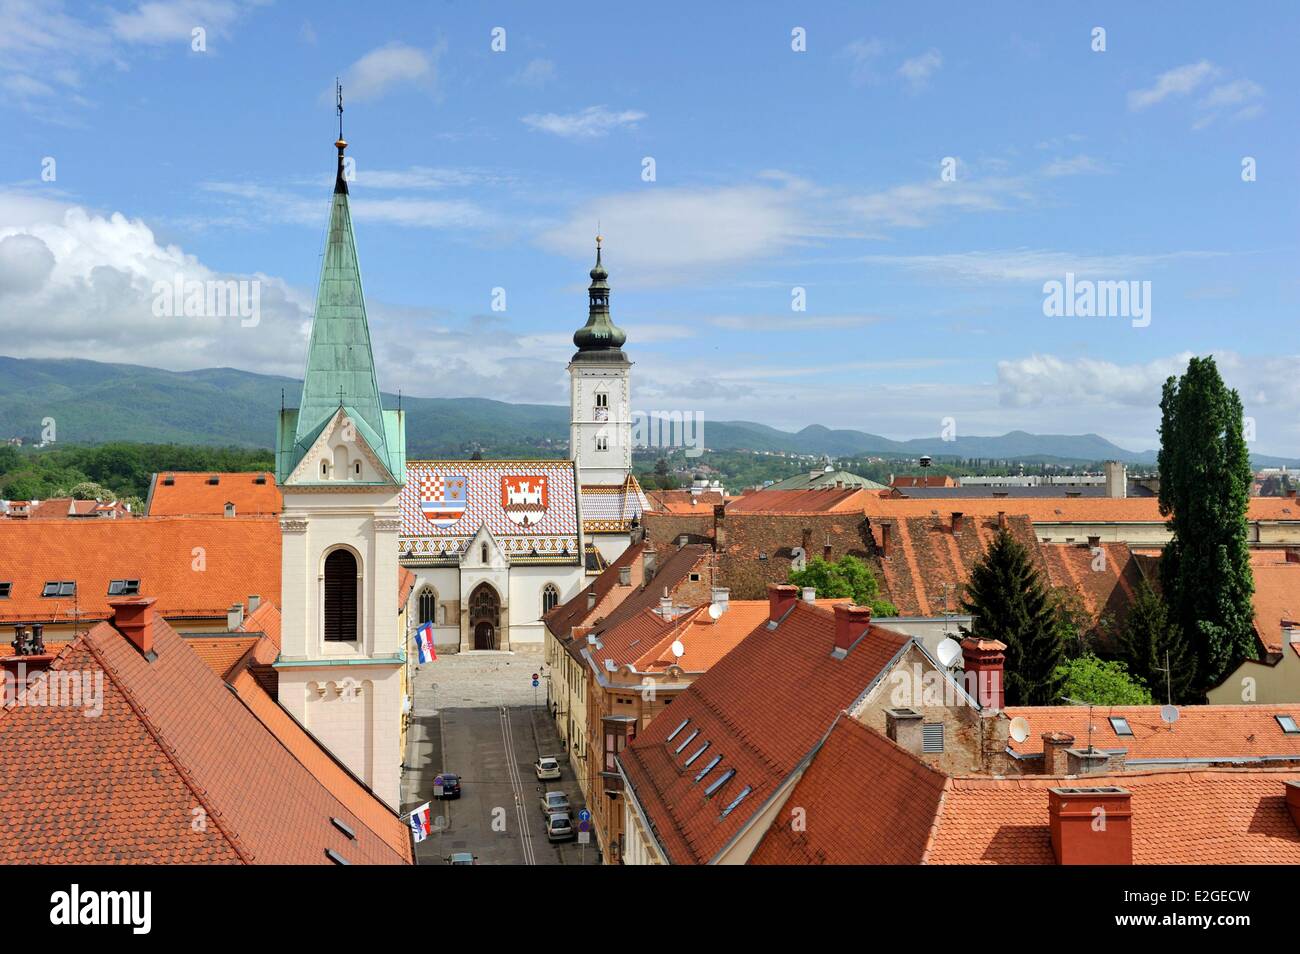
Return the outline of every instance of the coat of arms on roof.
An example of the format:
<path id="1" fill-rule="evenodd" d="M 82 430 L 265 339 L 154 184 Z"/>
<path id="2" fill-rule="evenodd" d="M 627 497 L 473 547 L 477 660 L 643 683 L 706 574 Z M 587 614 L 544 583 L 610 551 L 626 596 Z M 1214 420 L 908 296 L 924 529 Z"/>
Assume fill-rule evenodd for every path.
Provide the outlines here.
<path id="1" fill-rule="evenodd" d="M 453 526 L 465 514 L 467 479 L 462 475 L 441 475 L 431 474 L 420 477 L 420 509 L 424 516 L 436 527 L 443 529 Z"/>
<path id="2" fill-rule="evenodd" d="M 547 478 L 539 475 L 506 475 L 501 477 L 501 498 L 502 508 L 511 521 L 522 526 L 529 526 L 545 515 L 549 500 Z"/>

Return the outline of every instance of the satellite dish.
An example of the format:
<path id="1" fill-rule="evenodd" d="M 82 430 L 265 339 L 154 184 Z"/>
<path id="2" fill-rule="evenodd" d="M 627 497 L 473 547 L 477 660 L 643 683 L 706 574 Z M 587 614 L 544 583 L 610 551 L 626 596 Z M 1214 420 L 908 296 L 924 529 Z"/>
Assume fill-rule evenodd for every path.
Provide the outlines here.
<path id="1" fill-rule="evenodd" d="M 671 646 L 671 650 L 674 656 L 679 659 L 683 656 L 685 651 L 684 646 L 680 640 L 675 640 Z"/>
<path id="2" fill-rule="evenodd" d="M 723 607 L 718 601 L 710 604 L 708 611 L 710 618 L 716 621 L 725 612 Z"/>
<path id="3" fill-rule="evenodd" d="M 1178 708 L 1172 705 L 1166 705 L 1161 707 L 1160 714 L 1162 721 L 1167 724 L 1172 724 L 1178 721 L 1180 714 Z"/>
<path id="4" fill-rule="evenodd" d="M 962 656 L 961 646 L 957 641 L 951 638 L 946 638 L 937 645 L 936 655 L 940 663 L 946 668 L 952 668 Z"/>
<path id="5" fill-rule="evenodd" d="M 1017 742 L 1023 742 L 1027 740 L 1030 734 L 1030 726 L 1028 720 L 1023 717 L 1017 717 L 1011 720 L 1009 732 L 1012 739 Z"/>

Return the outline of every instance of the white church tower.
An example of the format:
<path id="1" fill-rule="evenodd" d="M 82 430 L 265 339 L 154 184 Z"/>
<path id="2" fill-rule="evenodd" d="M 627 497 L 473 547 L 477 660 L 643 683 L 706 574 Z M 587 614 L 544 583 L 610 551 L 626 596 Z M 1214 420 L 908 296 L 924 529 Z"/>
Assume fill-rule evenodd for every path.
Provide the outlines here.
<path id="1" fill-rule="evenodd" d="M 405 641 L 398 618 L 399 493 L 405 478 L 405 440 L 403 412 L 383 409 L 375 371 L 344 175 L 344 141 L 339 130 L 338 167 L 301 399 L 298 409 L 282 409 L 277 440 L 277 480 L 283 491 L 282 531 L 281 652 L 276 664 L 279 702 L 387 804 L 399 807 L 404 683 Z"/>
<path id="2" fill-rule="evenodd" d="M 622 487 L 632 469 L 630 378 L 631 363 L 621 349 L 627 337 L 610 319 L 608 274 L 601 261 L 601 239 L 598 235 L 595 264 L 590 272 L 589 301 L 589 320 L 572 336 L 577 350 L 568 366 L 571 382 L 570 458 L 576 462 L 582 485 Z"/>

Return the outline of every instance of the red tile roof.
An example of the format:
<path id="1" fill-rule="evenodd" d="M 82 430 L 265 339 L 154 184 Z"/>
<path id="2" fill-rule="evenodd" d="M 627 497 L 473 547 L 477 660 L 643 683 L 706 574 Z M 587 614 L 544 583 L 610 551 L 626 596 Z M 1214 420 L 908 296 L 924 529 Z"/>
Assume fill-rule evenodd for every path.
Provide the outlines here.
<path id="1" fill-rule="evenodd" d="M 1288 624 L 1300 625 L 1300 563 L 1292 562 L 1275 563 L 1256 558 L 1256 553 L 1252 550 L 1252 567 L 1255 589 L 1253 600 L 1256 631 L 1266 651 L 1279 654 L 1287 643 Z"/>
<path id="2" fill-rule="evenodd" d="M 995 517 L 998 512 L 1028 516 L 1034 523 L 1093 522 L 1102 523 L 1121 522 L 1164 523 L 1166 518 L 1160 516 L 1158 497 L 1107 498 L 1101 497 L 1051 498 L 977 497 L 945 498 L 914 498 L 881 496 L 877 494 L 864 494 L 861 499 L 866 512 L 869 516 L 927 516 L 959 510 L 968 515 Z M 1252 520 L 1273 520 L 1300 521 L 1300 502 L 1294 499 L 1257 497 L 1249 499 L 1248 518 Z"/>
<path id="3" fill-rule="evenodd" d="M 750 860 L 754 863 L 899 864 L 1055 864 L 1049 827 L 1048 789 L 1062 785 L 1061 777 L 1027 776 L 1013 779 L 967 776 L 949 777 L 925 764 L 890 741 L 846 717 L 836 727 L 785 804 L 803 808 L 806 832 L 791 831 L 787 812 L 780 812 Z M 1300 779 L 1300 771 L 1279 769 L 1214 769 L 1142 772 L 1087 777 L 1088 786 L 1120 786 L 1131 793 L 1134 864 L 1300 864 L 1300 832 L 1285 805 L 1285 782 Z"/>
<path id="4" fill-rule="evenodd" d="M 234 667 L 250 650 L 260 637 L 255 635 L 241 636 L 224 635 L 211 637 L 199 636 L 185 637 L 187 644 L 212 671 L 224 680 Z"/>
<path id="5" fill-rule="evenodd" d="M 13 581 L 10 597 L 0 601 L 0 621 L 67 621 L 78 611 L 82 620 L 106 619 L 110 612 L 107 603 L 110 580 L 139 579 L 141 594 L 157 598 L 156 610 L 171 620 L 187 617 L 224 617 L 229 607 L 251 595 L 274 599 L 279 598 L 281 548 L 279 522 L 272 518 L 149 518 L 124 520 L 0 521 L 0 581 Z M 76 581 L 76 597 L 44 598 L 40 594 L 46 581 Z"/>
<path id="6" fill-rule="evenodd" d="M 149 516 L 224 516 L 226 503 L 234 503 L 236 516 L 261 515 L 278 515 L 282 508 L 282 496 L 272 473 L 203 473 L 166 472 L 152 476 L 147 509 Z M 217 484 L 210 483 L 215 477 Z"/>
<path id="7" fill-rule="evenodd" d="M 567 638 L 574 627 L 584 625 L 589 616 L 606 615 L 624 598 L 635 591 L 635 585 L 622 587 L 618 586 L 622 567 L 634 568 L 640 559 L 646 547 L 646 543 L 638 543 L 630 546 L 594 580 L 566 602 L 559 604 L 543 617 L 543 621 L 554 635 Z M 633 569 L 630 578 L 631 584 L 640 585 L 640 574 Z M 596 598 L 593 606 L 589 609 L 588 593 L 594 593 Z"/>
<path id="8" fill-rule="evenodd" d="M 805 514 L 835 512 L 862 512 L 865 497 L 873 496 L 878 492 L 855 488 L 822 488 L 818 489 L 756 491 L 730 500 L 726 507 L 727 513 L 764 513 Z"/>
<path id="9" fill-rule="evenodd" d="M 1162 722 L 1159 705 L 1139 706 L 1092 707 L 1090 724 L 1088 706 L 1008 707 L 1005 711 L 1009 718 L 1024 717 L 1030 725 L 1030 735 L 1024 743 L 1010 742 L 1011 749 L 1020 754 L 1042 753 L 1042 733 L 1052 731 L 1064 732 L 1074 736 L 1078 747 L 1087 747 L 1091 723 L 1093 747 L 1107 751 L 1126 750 L 1125 763 L 1145 759 L 1242 759 L 1284 757 L 1300 760 L 1300 734 L 1285 734 L 1274 716 L 1288 714 L 1300 721 L 1300 703 L 1267 705 L 1196 705 L 1179 707 L 1179 718 L 1173 725 Z M 1113 717 L 1126 719 L 1134 735 L 1118 736 L 1109 720 Z"/>
<path id="10" fill-rule="evenodd" d="M 711 490 L 694 494 L 689 490 L 660 490 L 658 491 L 647 491 L 646 495 L 652 507 L 659 512 L 678 514 L 712 514 L 714 505 L 724 503 L 733 498 L 727 498 L 721 492 Z"/>
<path id="11" fill-rule="evenodd" d="M 1038 545 L 1046 566 L 1048 581 L 1053 587 L 1061 587 L 1080 598 L 1084 610 L 1094 623 L 1104 618 L 1111 620 L 1111 632 L 1118 631 L 1125 621 L 1142 578 L 1138 563 L 1125 543 L 1099 543 L 1095 549 L 1088 545 L 1043 543 Z"/>
<path id="12" fill-rule="evenodd" d="M 852 705 L 910 641 L 907 637 L 874 624 L 843 660 L 833 657 L 835 622 L 834 613 L 799 601 L 774 631 L 763 623 L 673 701 L 670 712 L 652 722 L 618 758 L 634 794 L 672 864 L 703 863 L 713 858 L 749 823 L 764 804 L 825 736 L 841 710 Z M 736 774 L 710 797 L 705 796 L 705 789 L 731 769 Z M 715 754 L 722 759 L 699 783 L 694 779 Z M 724 818 L 722 812 L 747 786 L 751 792 Z M 710 747 L 688 768 L 683 762 L 707 741 Z M 671 741 L 667 738 L 684 721 L 684 730 Z M 690 741 L 680 753 L 675 750 L 689 737 Z"/>
<path id="13" fill-rule="evenodd" d="M 74 640 L 52 664 L 54 670 L 103 674 L 103 713 L 86 719 L 81 707 L 11 705 L 0 713 L 0 751 L 4 751 L 6 771 L 0 775 L 0 863 L 204 863 L 329 864 L 328 848 L 352 863 L 409 863 L 411 857 L 376 832 L 305 766 L 247 705 L 214 675 L 165 621 L 153 620 L 155 658 L 149 662 L 112 625 L 102 622 Z M 356 833 L 351 839 L 330 820 L 337 819 Z"/>

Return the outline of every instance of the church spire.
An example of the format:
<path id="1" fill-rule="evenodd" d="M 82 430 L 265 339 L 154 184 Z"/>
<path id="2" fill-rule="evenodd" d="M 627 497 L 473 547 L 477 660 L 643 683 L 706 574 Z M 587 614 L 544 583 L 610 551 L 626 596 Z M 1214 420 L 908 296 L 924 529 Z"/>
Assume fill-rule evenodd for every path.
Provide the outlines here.
<path id="1" fill-rule="evenodd" d="M 602 236 L 596 235 L 596 262 L 590 272 L 591 282 L 589 289 L 589 317 L 587 323 L 574 334 L 573 340 L 579 351 L 572 360 L 626 360 L 621 349 L 626 340 L 626 334 L 614 324 L 610 316 L 609 301 L 610 289 L 607 282 L 608 274 L 602 262 L 601 252 Z"/>
<path id="2" fill-rule="evenodd" d="M 348 188 L 345 174 L 344 153 L 348 144 L 343 137 L 343 103 L 342 88 L 336 77 L 336 104 L 339 126 L 339 134 L 334 146 L 338 151 L 338 159 L 335 186 L 333 191 L 337 194 L 348 194 Z"/>
<path id="3" fill-rule="evenodd" d="M 351 220 L 347 182 L 344 171 L 344 150 L 347 144 L 342 137 L 342 94 L 339 86 L 336 93 L 341 135 L 335 144 L 338 151 L 338 166 L 300 402 L 292 426 L 292 445 L 282 447 L 288 455 L 280 461 L 282 478 L 291 472 L 341 407 L 359 435 L 384 464 L 392 477 L 400 481 L 403 475 L 396 468 L 402 452 L 395 435 L 389 433 L 379 391 Z"/>

